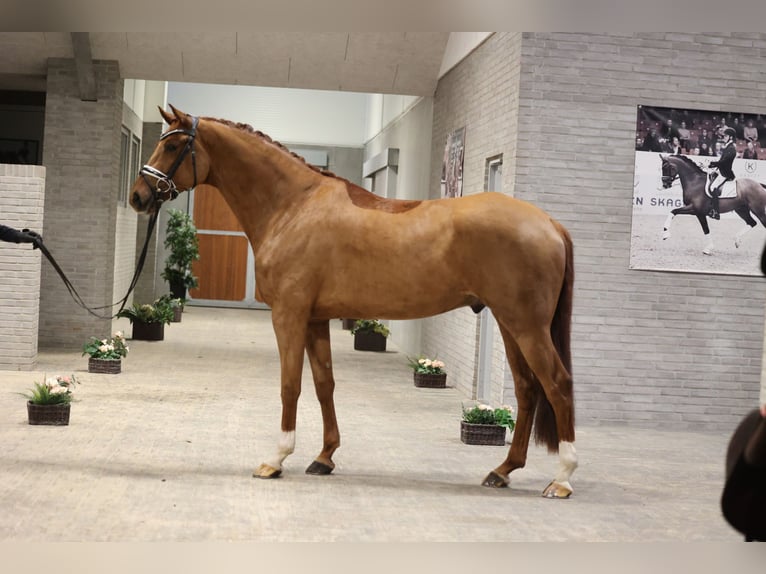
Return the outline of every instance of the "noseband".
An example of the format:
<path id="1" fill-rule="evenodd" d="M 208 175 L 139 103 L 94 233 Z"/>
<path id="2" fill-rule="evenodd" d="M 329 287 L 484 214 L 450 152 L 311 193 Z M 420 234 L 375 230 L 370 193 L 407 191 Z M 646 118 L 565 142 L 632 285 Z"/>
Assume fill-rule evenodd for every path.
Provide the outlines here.
<path id="1" fill-rule="evenodd" d="M 166 132 L 160 136 L 160 141 L 174 134 L 184 134 L 189 136 L 184 147 L 174 161 L 167 174 L 149 165 L 144 165 L 139 172 L 154 196 L 155 201 L 159 204 L 165 201 L 174 199 L 178 196 L 179 192 L 173 178 L 177 170 L 185 158 L 187 154 L 191 153 L 192 164 L 194 176 L 194 182 L 192 186 L 185 191 L 197 186 L 196 159 L 194 144 L 199 118 L 192 115 L 192 125 L 189 130 L 181 129 L 177 129 Z M 156 181 L 155 185 L 151 184 L 147 177 L 153 177 Z"/>

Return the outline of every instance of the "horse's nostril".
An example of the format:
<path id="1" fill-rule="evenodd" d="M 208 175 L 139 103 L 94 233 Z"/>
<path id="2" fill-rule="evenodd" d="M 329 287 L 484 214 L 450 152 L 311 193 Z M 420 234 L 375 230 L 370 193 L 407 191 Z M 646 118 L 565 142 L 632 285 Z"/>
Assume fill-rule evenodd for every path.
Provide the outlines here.
<path id="1" fill-rule="evenodd" d="M 142 204 L 140 196 L 138 192 L 134 191 L 132 195 L 132 203 L 135 207 L 139 208 L 142 207 Z"/>

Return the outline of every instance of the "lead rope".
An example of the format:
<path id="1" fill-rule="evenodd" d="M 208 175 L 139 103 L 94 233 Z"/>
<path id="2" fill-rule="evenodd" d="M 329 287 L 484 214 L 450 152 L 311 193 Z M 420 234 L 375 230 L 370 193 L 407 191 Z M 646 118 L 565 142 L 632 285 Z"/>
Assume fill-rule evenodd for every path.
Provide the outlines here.
<path id="1" fill-rule="evenodd" d="M 137 284 L 139 278 L 144 266 L 148 250 L 148 245 L 158 218 L 160 209 L 158 208 L 150 219 L 145 242 L 139 257 L 134 274 L 129 287 L 125 296 L 115 303 L 108 305 L 97 307 L 91 307 L 86 304 L 74 286 L 63 271 L 53 256 L 41 240 L 37 242 L 37 246 L 45 256 L 61 278 L 64 284 L 75 302 L 79 306 L 95 317 L 106 320 L 116 318 L 124 308 L 130 295 Z M 113 315 L 109 316 L 98 313 L 95 311 L 112 308 L 120 304 L 118 312 Z"/>

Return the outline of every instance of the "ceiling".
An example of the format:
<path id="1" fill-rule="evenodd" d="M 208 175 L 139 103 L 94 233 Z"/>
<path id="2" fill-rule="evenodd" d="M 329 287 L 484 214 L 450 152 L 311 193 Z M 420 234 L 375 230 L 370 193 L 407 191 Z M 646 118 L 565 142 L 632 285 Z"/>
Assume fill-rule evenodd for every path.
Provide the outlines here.
<path id="1" fill-rule="evenodd" d="M 0 89 L 44 89 L 48 58 L 87 58 L 118 61 L 122 78 L 167 81 L 249 85 L 425 96 L 433 95 L 450 32 L 308 32 L 260 32 L 256 33 L 214 32 L 205 33 L 153 32 L 95 32 L 79 35 L 77 55 L 73 46 L 73 35 L 67 32 L 1 32 L 0 37 Z"/>

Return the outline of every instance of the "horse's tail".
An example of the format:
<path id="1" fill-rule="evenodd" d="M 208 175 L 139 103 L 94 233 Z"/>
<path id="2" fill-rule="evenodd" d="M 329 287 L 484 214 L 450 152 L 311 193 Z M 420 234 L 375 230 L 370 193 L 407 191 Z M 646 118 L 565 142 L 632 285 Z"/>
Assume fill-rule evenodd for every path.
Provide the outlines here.
<path id="1" fill-rule="evenodd" d="M 574 414 L 572 382 L 571 350 L 570 346 L 574 277 L 573 245 L 571 237 L 567 230 L 560 224 L 553 219 L 554 225 L 559 233 L 565 245 L 565 263 L 564 276 L 558 301 L 550 329 L 552 341 L 561 361 L 569 376 L 564 387 L 559 389 L 567 398 L 572 410 L 570 414 L 572 423 L 574 426 Z M 555 415 L 552 407 L 541 387 L 538 388 L 534 432 L 535 443 L 546 445 L 549 452 L 558 452 L 559 439 Z"/>

